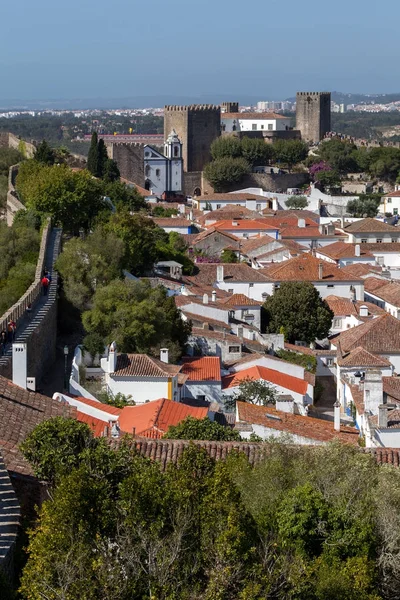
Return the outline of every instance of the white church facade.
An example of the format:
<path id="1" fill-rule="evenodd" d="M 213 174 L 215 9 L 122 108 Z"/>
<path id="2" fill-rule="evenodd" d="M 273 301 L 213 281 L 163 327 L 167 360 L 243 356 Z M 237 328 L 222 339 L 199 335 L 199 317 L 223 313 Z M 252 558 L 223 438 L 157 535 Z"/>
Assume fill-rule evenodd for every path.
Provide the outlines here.
<path id="1" fill-rule="evenodd" d="M 168 137 L 164 146 L 164 155 L 151 146 L 147 145 L 144 146 L 144 164 L 145 188 L 150 191 L 152 195 L 160 197 L 164 195 L 181 195 L 183 187 L 183 172 L 182 145 L 174 129 Z"/>

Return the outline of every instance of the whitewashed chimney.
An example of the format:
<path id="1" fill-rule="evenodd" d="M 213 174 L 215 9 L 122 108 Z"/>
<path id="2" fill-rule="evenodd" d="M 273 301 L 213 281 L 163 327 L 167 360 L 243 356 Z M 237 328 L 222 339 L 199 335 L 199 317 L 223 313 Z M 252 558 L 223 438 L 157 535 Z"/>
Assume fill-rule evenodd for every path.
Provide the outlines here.
<path id="1" fill-rule="evenodd" d="M 362 317 L 368 317 L 368 310 L 367 306 L 363 305 L 361 305 L 359 311 L 359 316 Z"/>
<path id="2" fill-rule="evenodd" d="M 387 404 L 380 404 L 378 408 L 378 427 L 381 428 L 387 428 L 388 424 L 388 408 Z"/>
<path id="3" fill-rule="evenodd" d="M 276 410 L 287 413 L 294 414 L 294 401 L 293 397 L 284 395 L 280 396 L 278 395 L 276 399 L 276 401 L 275 406 Z"/>
<path id="4" fill-rule="evenodd" d="M 320 280 L 323 279 L 323 264 L 321 261 L 318 265 L 318 277 Z"/>
<path id="5" fill-rule="evenodd" d="M 355 247 L 355 257 L 360 257 L 360 244 L 356 244 Z"/>
<path id="6" fill-rule="evenodd" d="M 224 281 L 224 266 L 222 265 L 218 265 L 217 268 L 217 282 L 221 283 L 222 282 Z"/>
<path id="7" fill-rule="evenodd" d="M 213 290 L 211 296 L 212 302 L 216 302 L 216 292 L 217 291 Z"/>
<path id="8" fill-rule="evenodd" d="M 370 413 L 373 415 L 378 415 L 379 409 L 379 405 L 381 405 L 383 400 L 383 391 L 382 372 L 378 370 L 372 370 L 366 372 L 364 383 L 364 401 L 365 411 Z"/>
<path id="9" fill-rule="evenodd" d="M 110 345 L 109 349 L 108 364 L 108 372 L 113 374 L 116 370 L 117 362 L 117 348 L 116 343 L 114 340 Z"/>
<path id="10" fill-rule="evenodd" d="M 168 364 L 169 360 L 169 355 L 168 348 L 161 348 L 160 351 L 160 358 L 161 362 Z"/>
<path id="11" fill-rule="evenodd" d="M 334 427 L 335 431 L 340 431 L 340 427 L 341 405 L 339 401 L 337 400 L 334 404 Z"/>
<path id="12" fill-rule="evenodd" d="M 13 343 L 12 348 L 12 382 L 22 388 L 27 389 L 27 343 Z"/>
<path id="13" fill-rule="evenodd" d="M 203 304 L 208 304 L 208 295 L 206 292 L 203 296 Z"/>
<path id="14" fill-rule="evenodd" d="M 305 220 L 304 218 L 298 218 L 298 228 L 305 228 L 306 225 Z"/>

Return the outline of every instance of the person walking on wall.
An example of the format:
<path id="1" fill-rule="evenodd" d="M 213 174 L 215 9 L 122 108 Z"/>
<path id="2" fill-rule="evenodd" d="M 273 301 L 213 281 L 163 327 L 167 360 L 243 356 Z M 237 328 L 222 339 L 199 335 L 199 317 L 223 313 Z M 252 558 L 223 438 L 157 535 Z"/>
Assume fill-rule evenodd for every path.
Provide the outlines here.
<path id="1" fill-rule="evenodd" d="M 3 329 L 0 334 L 0 355 L 2 355 L 2 357 L 5 353 L 7 342 L 7 334 L 6 330 Z"/>
<path id="2" fill-rule="evenodd" d="M 48 288 L 50 283 L 48 277 L 45 276 L 47 275 L 44 275 L 41 281 L 41 283 L 44 297 L 45 296 L 47 296 L 48 292 Z"/>

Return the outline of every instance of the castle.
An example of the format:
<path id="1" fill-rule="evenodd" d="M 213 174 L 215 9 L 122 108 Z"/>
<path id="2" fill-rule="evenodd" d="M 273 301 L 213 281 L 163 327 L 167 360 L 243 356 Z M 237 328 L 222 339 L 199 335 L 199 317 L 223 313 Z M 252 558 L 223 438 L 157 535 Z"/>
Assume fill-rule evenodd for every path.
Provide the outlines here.
<path id="1" fill-rule="evenodd" d="M 301 136 L 304 141 L 316 143 L 323 139 L 324 135 L 331 130 L 331 96 L 330 92 L 297 92 L 296 99 L 296 129 L 301 132 Z"/>

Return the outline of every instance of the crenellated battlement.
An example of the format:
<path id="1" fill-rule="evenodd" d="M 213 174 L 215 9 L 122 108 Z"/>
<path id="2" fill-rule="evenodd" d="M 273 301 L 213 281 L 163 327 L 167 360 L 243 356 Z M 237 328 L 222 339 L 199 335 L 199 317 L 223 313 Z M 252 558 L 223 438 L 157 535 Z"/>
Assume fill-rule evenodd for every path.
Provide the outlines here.
<path id="1" fill-rule="evenodd" d="M 184 106 L 176 105 L 167 105 L 163 108 L 165 112 L 169 111 L 174 112 L 202 112 L 211 111 L 213 112 L 220 111 L 220 107 L 215 105 L 209 104 L 202 104 L 198 105 L 182 105 Z"/>
<path id="2" fill-rule="evenodd" d="M 296 96 L 316 96 L 314 97 L 323 96 L 330 96 L 331 93 L 329 92 L 297 92 Z"/>

